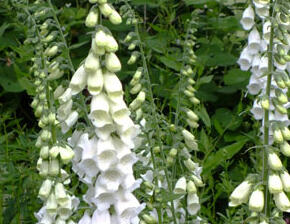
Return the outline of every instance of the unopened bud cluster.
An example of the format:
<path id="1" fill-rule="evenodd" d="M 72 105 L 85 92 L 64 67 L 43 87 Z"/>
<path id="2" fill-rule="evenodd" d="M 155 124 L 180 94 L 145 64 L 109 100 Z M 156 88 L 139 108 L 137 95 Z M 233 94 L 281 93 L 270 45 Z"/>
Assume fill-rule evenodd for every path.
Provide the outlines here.
<path id="1" fill-rule="evenodd" d="M 273 194 L 273 198 L 276 206 L 280 211 L 289 212 L 290 206 L 289 200 L 285 192 L 289 192 L 289 175 L 282 163 L 279 157 L 280 152 L 287 156 L 290 156 L 290 147 L 287 141 L 290 140 L 290 132 L 288 128 L 289 122 L 287 111 L 289 105 L 287 94 L 290 83 L 289 75 L 290 69 L 289 33 L 290 25 L 290 4 L 286 1 L 278 1 L 274 4 L 270 6 L 270 1 L 253 0 L 253 7 L 251 4 L 243 13 L 241 23 L 244 29 L 250 31 L 247 45 L 243 50 L 238 61 L 242 70 L 246 71 L 250 69 L 252 73 L 248 87 L 249 94 L 258 95 L 251 111 L 256 120 L 262 120 L 262 124 L 261 132 L 265 135 L 269 134 L 264 132 L 264 125 L 268 125 L 270 129 L 269 136 L 270 140 L 269 144 L 275 147 L 266 146 L 267 157 L 269 172 L 268 183 L 262 183 L 268 185 L 269 193 Z M 252 212 L 259 213 L 264 209 L 264 186 L 258 184 L 250 180 L 246 180 L 235 189 L 230 198 L 229 206 L 236 206 L 249 201 L 249 208 Z M 269 97 L 267 94 L 267 77 L 272 77 Z M 255 25 L 255 15 L 262 20 L 262 26 Z M 269 111 L 269 123 L 265 124 L 265 111 Z M 274 55 L 270 62 L 269 55 Z M 268 219 L 259 221 L 267 223 Z M 268 64 L 273 60 L 273 65 Z M 271 71 L 271 76 L 268 75 Z"/>

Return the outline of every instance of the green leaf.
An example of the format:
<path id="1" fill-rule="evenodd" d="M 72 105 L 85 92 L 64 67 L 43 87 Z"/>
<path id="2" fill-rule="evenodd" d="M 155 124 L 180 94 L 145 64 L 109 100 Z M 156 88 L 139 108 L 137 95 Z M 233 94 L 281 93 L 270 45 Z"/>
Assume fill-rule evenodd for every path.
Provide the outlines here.
<path id="1" fill-rule="evenodd" d="M 212 0 L 185 0 L 185 2 L 187 6 L 192 5 L 204 4 L 209 3 L 213 3 L 216 1 Z"/>
<path id="2" fill-rule="evenodd" d="M 177 62 L 175 58 L 169 56 L 165 57 L 167 56 L 163 56 L 159 57 L 159 60 L 166 66 L 170 68 L 174 69 L 174 70 L 179 72 L 181 68 L 181 64 L 178 62 Z"/>
<path id="3" fill-rule="evenodd" d="M 242 71 L 239 69 L 230 69 L 224 76 L 224 81 L 226 85 L 238 85 L 242 87 L 246 87 L 244 86 L 247 85 L 248 82 L 250 77 L 250 72 Z"/>
<path id="4" fill-rule="evenodd" d="M 213 153 L 204 161 L 203 166 L 203 173 L 209 173 L 223 162 L 230 159 L 237 153 L 241 150 L 247 141 L 249 141 L 249 140 L 246 136 L 244 139 L 240 141 L 224 147 L 220 149 L 215 153 Z"/>
<path id="5" fill-rule="evenodd" d="M 210 83 L 212 80 L 214 76 L 212 75 L 208 75 L 210 76 L 204 76 L 199 79 L 197 83 L 197 85 L 202 85 L 203 84 Z"/>
<path id="6" fill-rule="evenodd" d="M 162 188 L 161 191 L 162 202 L 167 202 L 175 200 L 185 195 L 183 194 L 177 194 L 170 192 L 169 192 Z"/>
<path id="7" fill-rule="evenodd" d="M 199 116 L 206 126 L 207 127 L 209 128 L 211 125 L 211 121 L 206 109 L 203 105 L 200 110 L 201 111 L 197 111 L 198 116 Z"/>
<path id="8" fill-rule="evenodd" d="M 14 71 L 12 67 L 4 66 L 5 67 L 0 67 L 0 85 L 8 92 L 20 92 L 24 90 L 24 89 L 19 83 L 16 76 Z"/>

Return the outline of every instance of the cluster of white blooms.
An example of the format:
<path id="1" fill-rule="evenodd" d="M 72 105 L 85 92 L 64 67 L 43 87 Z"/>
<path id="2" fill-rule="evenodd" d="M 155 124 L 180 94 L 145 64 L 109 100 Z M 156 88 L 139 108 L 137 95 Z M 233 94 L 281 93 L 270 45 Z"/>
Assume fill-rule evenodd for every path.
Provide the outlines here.
<path id="1" fill-rule="evenodd" d="M 83 199 L 89 206 L 78 223 L 85 224 L 93 223 L 112 224 L 120 224 L 139 223 L 138 215 L 144 206 L 140 204 L 132 192 L 140 185 L 140 180 L 135 180 L 132 167 L 137 160 L 136 154 L 131 151 L 135 146 L 135 138 L 139 132 L 139 126 L 135 125 L 130 117 L 130 112 L 126 104 L 123 99 L 123 93 L 122 84 L 115 73 L 121 70 L 121 64 L 115 52 L 118 50 L 118 43 L 107 28 L 98 24 L 98 18 L 101 15 L 110 20 L 114 24 L 119 24 L 123 21 L 117 11 L 105 0 L 90 0 L 90 3 L 96 3 L 90 11 L 86 19 L 86 26 L 97 28 L 92 39 L 91 49 L 83 64 L 79 67 L 73 76 L 68 87 L 59 99 L 65 105 L 61 112 L 66 113 L 73 103 L 73 97 L 79 95 L 86 88 L 90 96 L 90 110 L 88 116 L 89 121 L 94 129 L 94 133 L 76 130 L 68 141 L 75 153 L 73 161 L 73 170 L 79 176 L 80 180 L 89 187 Z M 77 120 L 77 115 L 71 119 L 68 119 L 67 126 L 73 121 Z"/>
<path id="2" fill-rule="evenodd" d="M 69 219 L 78 206 L 79 200 L 72 195 L 65 187 L 70 183 L 69 174 L 63 169 L 63 165 L 67 164 L 72 160 L 74 153 L 72 149 L 62 141 L 58 134 L 59 130 L 60 119 L 56 118 L 55 103 L 55 98 L 52 93 L 52 87 L 51 82 L 60 78 L 65 73 L 60 67 L 59 59 L 62 57 L 58 56 L 60 43 L 58 39 L 59 33 L 55 30 L 56 22 L 46 12 L 52 9 L 45 3 L 41 1 L 36 1 L 32 7 L 33 14 L 29 20 L 34 22 L 31 28 L 34 37 L 28 37 L 25 42 L 27 44 L 31 43 L 36 44 L 36 56 L 34 60 L 34 64 L 31 69 L 34 73 L 36 91 L 36 95 L 31 105 L 35 110 L 35 116 L 39 118 L 38 126 L 42 129 L 36 141 L 36 145 L 40 150 L 40 157 L 37 162 L 37 169 L 44 180 L 40 188 L 38 196 L 44 203 L 43 207 L 35 215 L 38 221 L 37 223 L 47 224 L 58 223 L 56 224 L 75 223 Z M 39 41 L 36 43 L 31 41 L 33 38 Z"/>
<path id="3" fill-rule="evenodd" d="M 289 192 L 290 176 L 282 164 L 278 155 L 279 151 L 285 155 L 290 157 L 290 147 L 287 141 L 290 140 L 290 132 L 288 128 L 289 122 L 287 111 L 290 105 L 288 101 L 287 93 L 290 86 L 289 72 L 290 73 L 289 35 L 286 30 L 290 28 L 290 9 L 289 4 L 282 1 L 276 1 L 272 12 L 270 12 L 270 1 L 260 0 L 253 0 L 253 8 L 251 5 L 244 11 L 241 22 L 244 29 L 250 31 L 248 38 L 248 44 L 243 50 L 238 61 L 242 70 L 246 71 L 250 69 L 251 73 L 250 81 L 248 87 L 249 94 L 258 95 L 251 111 L 256 120 L 262 120 L 262 125 L 261 132 L 265 135 L 263 125 L 269 125 L 270 128 L 269 133 L 270 145 L 279 146 L 280 150 L 274 147 L 267 147 L 267 158 L 269 170 L 268 187 L 273 196 L 277 208 L 282 211 L 290 211 L 290 202 L 284 191 Z M 264 190 L 262 186 L 255 185 L 253 179 L 246 180 L 235 189 L 230 198 L 229 206 L 236 206 L 249 201 L 249 207 L 252 212 L 261 212 L 264 208 Z M 268 97 L 266 92 L 267 84 L 267 77 L 271 77 L 270 96 Z M 261 30 L 255 24 L 255 14 L 262 20 L 262 26 Z M 264 110 L 269 110 L 269 124 L 265 124 Z M 273 72 L 269 67 L 269 55 L 273 55 Z M 267 76 L 270 71 L 272 76 Z M 267 222 L 263 219 L 261 223 Z"/>

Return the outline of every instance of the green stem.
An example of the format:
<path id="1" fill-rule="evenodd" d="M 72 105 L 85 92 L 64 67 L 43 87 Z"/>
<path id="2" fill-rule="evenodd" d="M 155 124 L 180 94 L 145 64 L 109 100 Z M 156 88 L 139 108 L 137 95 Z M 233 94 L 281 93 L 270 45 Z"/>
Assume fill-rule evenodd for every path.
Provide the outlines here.
<path id="1" fill-rule="evenodd" d="M 158 124 L 159 123 L 158 118 L 158 114 L 155 102 L 154 103 L 154 99 L 153 92 L 151 86 L 152 86 L 149 73 L 144 51 L 141 40 L 138 27 L 138 24 L 135 25 L 135 30 L 137 38 L 138 38 L 141 55 L 144 68 L 145 78 L 147 79 L 149 98 L 148 96 L 151 105 L 152 111 L 152 115 L 154 122 L 153 122 L 155 125 L 156 135 L 158 138 L 158 144 L 160 148 L 160 152 L 162 160 L 162 165 L 164 169 L 165 176 L 169 191 L 172 192 L 172 184 L 169 177 L 168 172 L 166 168 L 166 160 L 162 145 L 162 142 L 160 138 L 161 134 L 161 132 L 160 128 Z M 170 204 L 170 208 L 172 213 L 173 221 L 176 224 L 177 224 L 175 213 L 175 209 L 174 207 L 173 200 L 171 200 Z"/>
<path id="2" fill-rule="evenodd" d="M 263 182 L 265 186 L 265 202 L 264 213 L 266 217 L 270 217 L 271 208 L 270 205 L 270 194 L 268 188 L 269 167 L 268 166 L 268 157 L 269 135 L 269 110 L 265 109 L 264 114 L 264 138 L 263 159 L 263 172 L 262 174 Z M 273 71 L 273 52 L 274 42 L 274 25 L 272 20 L 271 23 L 271 29 L 270 40 L 268 50 L 268 69 L 267 80 L 266 91 L 266 95 L 269 101 L 270 101 L 270 95 L 271 83 Z M 270 11 L 272 14 L 270 18 L 272 19 L 273 18 L 274 10 L 272 5 L 274 0 L 270 0 Z"/>
<path id="3" fill-rule="evenodd" d="M 75 71 L 70 55 L 69 49 L 65 38 L 61 28 L 61 26 L 59 22 L 58 18 L 56 14 L 52 4 L 51 1 L 52 0 L 48 0 L 48 3 L 51 9 L 52 13 L 52 15 L 57 25 L 58 30 L 60 34 L 60 36 L 65 47 L 64 51 L 70 67 L 74 74 Z"/>

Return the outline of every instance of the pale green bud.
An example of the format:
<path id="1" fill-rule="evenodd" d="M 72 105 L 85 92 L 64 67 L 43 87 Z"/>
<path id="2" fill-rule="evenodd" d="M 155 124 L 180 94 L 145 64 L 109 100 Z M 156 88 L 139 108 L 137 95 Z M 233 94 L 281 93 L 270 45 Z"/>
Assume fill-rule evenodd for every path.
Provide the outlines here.
<path id="1" fill-rule="evenodd" d="M 115 25 L 121 24 L 122 23 L 122 19 L 118 12 L 114 10 L 113 10 L 110 16 L 109 17 L 110 22 Z"/>
<path id="2" fill-rule="evenodd" d="M 198 128 L 199 126 L 200 125 L 196 122 L 192 120 L 188 119 L 186 119 L 187 124 L 191 127 L 194 128 Z"/>
<path id="3" fill-rule="evenodd" d="M 196 83 L 192 78 L 188 78 L 188 80 L 187 80 L 189 84 L 194 85 Z"/>
<path id="4" fill-rule="evenodd" d="M 136 120 L 139 121 L 142 117 L 143 116 L 143 112 L 141 108 L 140 108 L 136 110 Z"/>
<path id="5" fill-rule="evenodd" d="M 41 148 L 40 153 L 40 157 L 43 159 L 47 159 L 49 155 L 49 147 L 48 146 L 44 146 L 42 147 Z"/>
<path id="6" fill-rule="evenodd" d="M 128 42 L 132 40 L 132 39 L 136 34 L 133 32 L 129 32 L 131 33 L 127 33 L 129 34 L 125 37 L 124 42 Z"/>
<path id="7" fill-rule="evenodd" d="M 135 85 L 130 91 L 131 94 L 138 94 L 136 93 L 140 92 L 141 88 L 142 90 L 142 85 L 139 83 Z"/>
<path id="8" fill-rule="evenodd" d="M 99 8 L 102 14 L 106 17 L 110 16 L 113 12 L 114 10 L 109 4 L 105 3 L 106 4 L 101 4 L 100 3 Z"/>
<path id="9" fill-rule="evenodd" d="M 287 141 L 285 141 L 280 145 L 280 149 L 283 154 L 288 157 L 290 157 L 290 146 Z"/>
<path id="10" fill-rule="evenodd" d="M 49 151 L 49 153 L 50 157 L 54 159 L 59 155 L 61 147 L 57 146 L 53 146 Z"/>
<path id="11" fill-rule="evenodd" d="M 131 54 L 131 55 L 127 63 L 129 65 L 131 65 L 135 63 L 138 58 L 140 54 L 139 52 L 135 51 Z"/>
<path id="12" fill-rule="evenodd" d="M 51 47 L 46 49 L 44 53 L 46 56 L 52 57 L 56 55 L 58 51 L 58 46 L 53 46 Z"/>
<path id="13" fill-rule="evenodd" d="M 97 71 L 100 67 L 100 63 L 99 58 L 94 55 L 95 54 L 90 53 L 87 57 L 85 61 L 84 68 L 87 73 L 93 73 Z"/>
<path id="14" fill-rule="evenodd" d="M 174 158 L 173 158 L 169 156 L 168 156 L 166 160 L 166 165 L 168 166 L 172 166 L 174 162 Z"/>
<path id="15" fill-rule="evenodd" d="M 70 161 L 71 161 L 74 156 L 74 151 L 68 146 L 64 147 L 66 148 L 61 148 L 60 153 L 61 158 L 64 164 L 66 164 Z"/>
<path id="16" fill-rule="evenodd" d="M 274 140 L 275 142 L 279 143 L 283 143 L 284 140 L 282 132 L 279 128 L 275 128 L 273 132 Z"/>
<path id="17" fill-rule="evenodd" d="M 48 170 L 49 175 L 53 176 L 57 176 L 59 174 L 60 170 L 59 163 L 58 159 L 52 159 L 49 164 L 49 172 Z"/>
<path id="18" fill-rule="evenodd" d="M 197 115 L 195 114 L 197 113 L 192 112 L 194 111 L 188 110 L 186 113 L 189 119 L 193 120 L 194 121 L 198 121 L 199 119 Z"/>
<path id="19" fill-rule="evenodd" d="M 87 16 L 86 19 L 85 24 L 87 27 L 91 27 L 91 28 L 96 26 L 98 22 L 98 11 L 96 10 L 91 10 Z"/>
<path id="20" fill-rule="evenodd" d="M 189 131 L 188 131 L 184 129 L 182 132 L 182 134 L 184 138 L 186 146 L 191 150 L 195 150 L 198 151 L 198 146 L 195 140 L 194 134 L 193 136 Z"/>
<path id="21" fill-rule="evenodd" d="M 258 190 L 253 191 L 250 197 L 249 202 L 249 209 L 252 211 L 257 212 L 261 212 L 263 210 L 264 206 L 264 195 L 263 191 L 258 189 Z"/>
<path id="22" fill-rule="evenodd" d="M 39 100 L 35 98 L 34 98 L 31 104 L 31 107 L 35 109 L 37 106 L 39 102 Z"/>
<path id="23" fill-rule="evenodd" d="M 172 148 L 169 153 L 169 156 L 174 157 L 176 156 L 178 151 L 177 150 L 176 148 Z"/>
<path id="24" fill-rule="evenodd" d="M 277 171 L 281 170 L 283 166 L 281 161 L 277 154 L 273 152 L 270 152 L 268 156 L 268 164 L 271 169 Z"/>
<path id="25" fill-rule="evenodd" d="M 160 151 L 160 147 L 159 146 L 155 146 L 153 149 L 154 154 L 155 153 L 159 153 Z"/>
<path id="26" fill-rule="evenodd" d="M 95 35 L 95 42 L 98 48 L 99 47 L 104 47 L 108 44 L 107 43 L 106 33 L 102 30 L 101 29 L 97 31 Z"/>
<path id="27" fill-rule="evenodd" d="M 190 180 L 189 182 L 188 180 L 187 187 L 187 191 L 189 194 L 193 194 L 197 192 L 197 189 L 194 182 Z"/>
<path id="28" fill-rule="evenodd" d="M 38 194 L 39 197 L 43 200 L 47 199 L 50 194 L 53 182 L 51 180 L 47 179 L 46 179 L 42 184 Z"/>
<path id="29" fill-rule="evenodd" d="M 142 215 L 142 219 L 144 219 L 145 223 L 148 224 L 157 224 L 157 220 L 152 216 L 147 214 L 143 214 L 145 215 Z"/>
<path id="30" fill-rule="evenodd" d="M 264 98 L 263 96 L 260 102 L 261 105 L 263 109 L 268 110 L 269 110 L 270 104 L 269 103 L 269 99 L 265 96 Z"/>
<path id="31" fill-rule="evenodd" d="M 105 64 L 107 69 L 111 72 L 117 72 L 121 70 L 121 64 L 117 56 L 113 53 L 110 53 L 106 55 Z"/>
<path id="32" fill-rule="evenodd" d="M 107 44 L 106 44 L 105 48 L 107 52 L 116 52 L 118 49 L 118 44 L 114 37 L 113 37 L 110 35 L 106 35 L 107 40 Z"/>
<path id="33" fill-rule="evenodd" d="M 51 132 L 50 131 L 45 129 L 46 130 L 43 130 L 40 136 L 42 141 L 49 141 L 51 138 Z"/>
<path id="34" fill-rule="evenodd" d="M 195 97 L 190 97 L 189 100 L 194 104 L 199 104 L 200 102 L 200 100 Z"/>
<path id="35" fill-rule="evenodd" d="M 277 174 L 271 174 L 269 175 L 268 184 L 270 193 L 274 194 L 279 193 L 283 191 L 283 187 L 282 182 L 280 178 Z"/>
<path id="36" fill-rule="evenodd" d="M 197 187 L 203 187 L 204 185 L 203 180 L 202 182 L 201 178 L 200 178 L 195 175 L 193 175 L 191 176 L 194 182 Z"/>
<path id="37" fill-rule="evenodd" d="M 134 50 L 135 49 L 137 44 L 138 44 L 138 41 L 134 41 L 128 46 L 128 50 Z"/>
<path id="38" fill-rule="evenodd" d="M 196 171 L 195 170 L 198 166 L 198 164 L 193 162 L 190 158 L 184 161 L 184 164 L 188 170 L 194 172 L 192 171 Z"/>
<path id="39" fill-rule="evenodd" d="M 283 138 L 286 140 L 290 140 L 290 129 L 289 131 L 288 127 L 284 126 L 284 128 L 283 126 L 281 130 L 282 132 Z"/>
<path id="40" fill-rule="evenodd" d="M 285 212 L 289 212 L 290 210 L 290 202 L 286 194 L 282 191 L 276 194 L 274 194 L 274 200 L 276 205 L 278 209 Z"/>
<path id="41" fill-rule="evenodd" d="M 286 171 L 282 171 L 280 174 L 280 176 L 282 183 L 284 191 L 289 192 L 290 192 L 290 176 L 288 172 Z"/>

